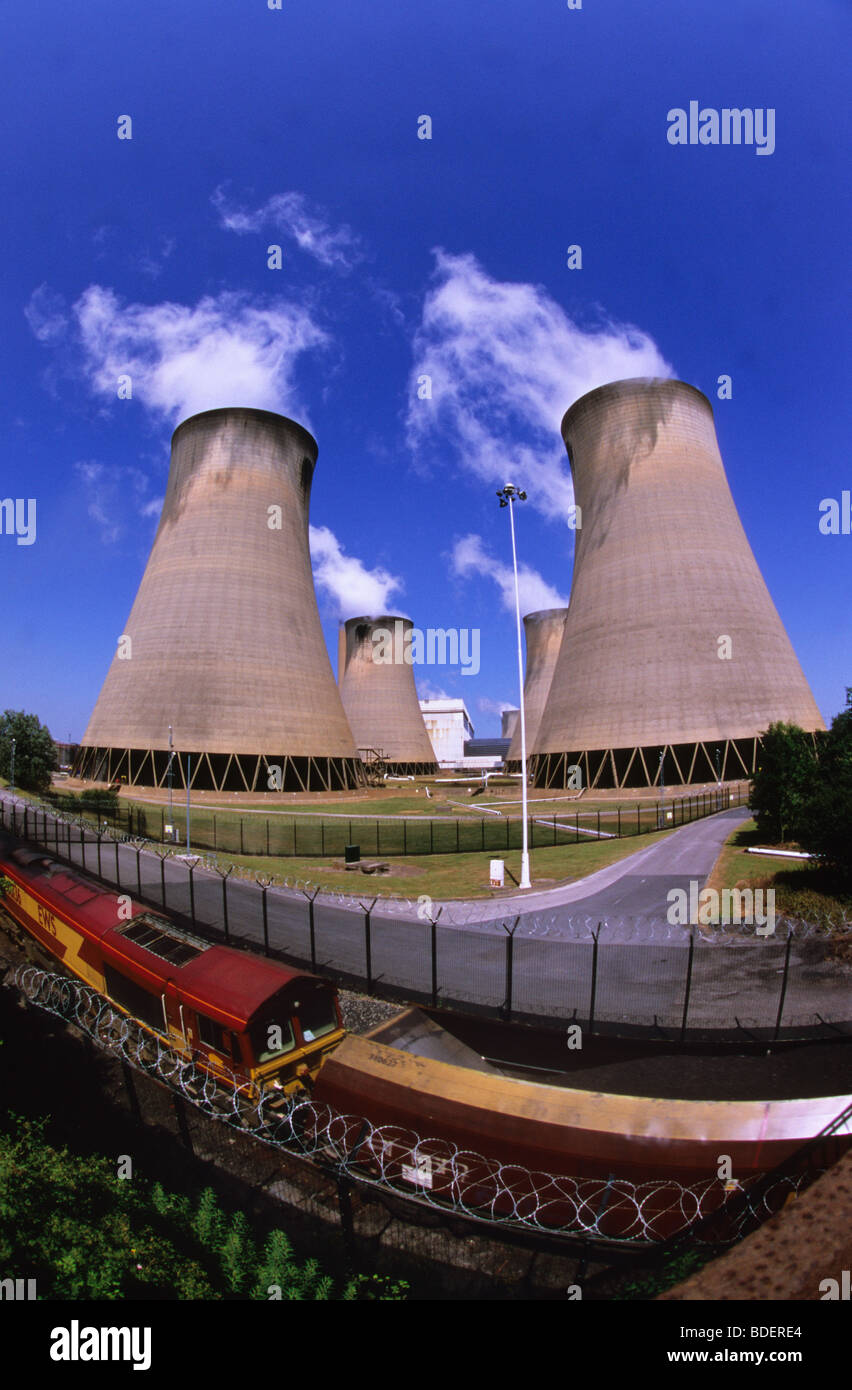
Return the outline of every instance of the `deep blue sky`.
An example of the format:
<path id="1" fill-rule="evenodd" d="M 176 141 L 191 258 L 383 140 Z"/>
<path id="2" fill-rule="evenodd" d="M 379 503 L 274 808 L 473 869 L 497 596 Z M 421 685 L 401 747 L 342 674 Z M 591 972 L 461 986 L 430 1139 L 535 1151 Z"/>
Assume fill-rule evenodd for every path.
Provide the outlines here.
<path id="1" fill-rule="evenodd" d="M 333 654 L 338 618 L 380 603 L 426 626 L 482 628 L 482 671 L 475 679 L 445 668 L 416 668 L 422 692 L 464 695 L 479 735 L 497 729 L 499 705 L 517 703 L 513 624 L 499 582 L 510 544 L 494 488 L 513 472 L 531 493 L 518 521 L 528 609 L 569 594 L 573 537 L 561 515 L 568 471 L 557 423 L 576 395 L 605 379 L 667 370 L 710 395 L 730 484 L 756 557 L 826 719 L 842 707 L 852 676 L 852 537 L 819 533 L 819 501 L 852 487 L 849 453 L 848 205 L 850 7 L 842 0 L 585 0 L 579 12 L 559 0 L 431 0 L 430 5 L 284 0 L 281 12 L 261 0 L 149 0 L 142 6 L 13 1 L 4 6 L 2 344 L 2 497 L 37 499 L 37 542 L 25 547 L 0 534 L 4 621 L 0 638 L 0 706 L 35 710 L 57 738 L 81 737 L 145 567 L 167 475 L 169 433 L 185 414 L 214 405 L 261 404 L 304 421 L 320 442 L 311 513 L 321 615 Z M 689 104 L 776 109 L 776 151 L 761 157 L 754 147 L 670 146 L 666 113 Z M 132 372 L 133 400 L 116 399 L 117 372 Z M 415 378 L 430 371 L 433 402 L 417 401 Z M 566 268 L 566 246 L 582 245 L 583 270 Z M 715 399 L 719 374 L 733 376 L 733 399 Z M 283 270 L 266 267 L 270 243 L 282 245 Z M 131 115 L 133 140 L 117 139 L 117 117 Z M 432 140 L 417 139 L 418 116 L 432 116 Z"/>

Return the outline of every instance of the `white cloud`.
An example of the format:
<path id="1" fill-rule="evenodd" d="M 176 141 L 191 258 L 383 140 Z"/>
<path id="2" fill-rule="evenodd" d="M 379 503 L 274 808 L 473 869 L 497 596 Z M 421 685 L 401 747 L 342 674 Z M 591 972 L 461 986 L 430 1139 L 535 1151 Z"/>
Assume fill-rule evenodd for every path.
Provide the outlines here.
<path id="1" fill-rule="evenodd" d="M 32 294 L 24 312 L 33 334 L 40 342 L 47 343 L 55 342 L 64 335 L 68 327 L 65 300 L 44 282 Z"/>
<path id="2" fill-rule="evenodd" d="M 111 290 L 92 284 L 73 306 L 83 349 L 83 365 L 90 387 L 99 395 L 116 398 L 118 375 L 131 376 L 133 397 L 175 423 L 202 410 L 235 405 L 281 411 L 306 421 L 305 406 L 294 398 L 293 372 L 300 353 L 327 345 L 328 337 L 302 307 L 278 301 L 268 307 L 252 304 L 246 295 L 229 292 L 203 298 L 194 307 L 170 302 L 123 305 Z"/>
<path id="3" fill-rule="evenodd" d="M 514 578 L 512 566 L 500 562 L 486 551 L 480 536 L 471 533 L 455 542 L 451 560 L 453 572 L 462 578 L 474 573 L 490 578 L 498 587 L 503 608 L 515 613 Z M 568 600 L 549 584 L 540 574 L 525 563 L 520 563 L 518 567 L 518 583 L 521 613 L 525 614 L 545 609 L 567 606 Z"/>
<path id="4" fill-rule="evenodd" d="M 124 535 L 128 524 L 132 524 L 134 514 L 144 517 L 159 516 L 164 498 L 147 498 L 149 480 L 142 471 L 132 466 L 113 470 L 107 469 L 102 463 L 84 460 L 74 463 L 74 471 L 80 479 L 88 516 L 98 526 L 102 543 L 114 546 Z"/>
<path id="5" fill-rule="evenodd" d="M 221 227 L 239 234 L 260 232 L 264 228 L 272 229 L 297 245 L 303 251 L 327 267 L 348 270 L 362 258 L 359 237 L 347 226 L 332 227 L 318 208 L 312 208 L 305 196 L 294 191 L 274 195 L 264 204 L 254 210 L 228 204 L 223 188 L 218 188 L 211 199 L 219 214 Z"/>
<path id="6" fill-rule="evenodd" d="M 460 698 L 452 696 L 445 690 L 441 687 L 435 685 L 432 681 L 427 678 L 421 678 L 415 674 L 416 687 L 419 700 L 426 700 Z"/>
<path id="7" fill-rule="evenodd" d="M 491 713 L 501 717 L 503 712 L 509 710 L 516 710 L 519 706 L 507 701 L 497 701 L 493 700 L 488 697 L 482 696 L 477 701 L 477 708 L 486 713 Z"/>
<path id="8" fill-rule="evenodd" d="M 334 600 L 338 617 L 345 619 L 355 616 L 379 616 L 388 613 L 391 597 L 403 588 L 402 581 L 382 568 L 370 570 L 356 557 L 345 554 L 339 541 L 329 528 L 311 526 L 309 532 L 312 562 L 315 584 Z M 398 616 L 407 616 L 396 608 Z"/>
<path id="9" fill-rule="evenodd" d="M 504 283 L 492 279 L 471 254 L 453 255 L 437 249 L 434 282 L 425 299 L 421 322 L 414 341 L 414 364 L 409 381 L 408 440 L 416 453 L 431 443 L 436 456 L 448 453 L 483 481 L 500 486 L 509 479 L 528 489 L 531 503 L 550 518 L 567 518 L 574 497 L 570 471 L 559 431 L 562 415 L 580 395 L 607 382 L 636 376 L 669 377 L 673 372 L 648 336 L 632 326 L 608 322 L 595 329 L 581 329 L 541 287 L 524 283 Z M 431 399 L 418 398 L 418 377 L 431 376 Z"/>

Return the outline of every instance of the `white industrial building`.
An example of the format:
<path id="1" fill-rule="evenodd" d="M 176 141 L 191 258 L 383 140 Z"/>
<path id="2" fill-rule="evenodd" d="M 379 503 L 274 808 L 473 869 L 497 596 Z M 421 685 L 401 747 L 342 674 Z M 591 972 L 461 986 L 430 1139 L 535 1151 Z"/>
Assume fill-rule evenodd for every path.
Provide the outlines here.
<path id="1" fill-rule="evenodd" d="M 465 743 L 474 737 L 474 727 L 462 698 L 445 698 L 418 701 L 434 752 L 440 768 L 456 768 L 464 765 Z"/>

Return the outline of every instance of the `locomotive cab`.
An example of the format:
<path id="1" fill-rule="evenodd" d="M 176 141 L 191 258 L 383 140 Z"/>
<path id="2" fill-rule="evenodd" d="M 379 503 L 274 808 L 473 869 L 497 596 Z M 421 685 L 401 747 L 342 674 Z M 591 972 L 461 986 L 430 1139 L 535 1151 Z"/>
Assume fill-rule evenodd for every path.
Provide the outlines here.
<path id="1" fill-rule="evenodd" d="M 344 1032 L 336 991 L 333 986 L 317 977 L 296 976 L 276 992 L 251 1018 L 243 1038 L 244 1058 L 254 1082 L 288 1094 L 312 1085 L 323 1059 L 342 1039 Z"/>

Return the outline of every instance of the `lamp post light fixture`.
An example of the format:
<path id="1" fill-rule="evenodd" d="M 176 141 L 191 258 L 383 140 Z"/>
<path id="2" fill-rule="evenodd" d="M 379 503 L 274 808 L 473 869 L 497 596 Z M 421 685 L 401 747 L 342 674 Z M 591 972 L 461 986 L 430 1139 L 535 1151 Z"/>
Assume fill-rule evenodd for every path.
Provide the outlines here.
<path id="1" fill-rule="evenodd" d="M 510 482 L 497 492 L 501 508 L 508 506 L 510 514 L 510 526 L 512 546 L 517 636 L 522 775 L 522 847 L 520 889 L 531 888 L 528 837 L 527 782 L 527 768 L 523 663 L 521 639 L 521 624 L 517 561 L 513 509 L 513 502 L 526 500 L 527 494 Z"/>

